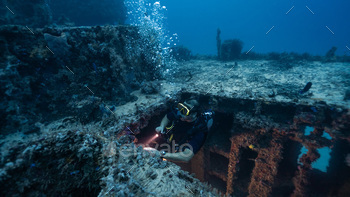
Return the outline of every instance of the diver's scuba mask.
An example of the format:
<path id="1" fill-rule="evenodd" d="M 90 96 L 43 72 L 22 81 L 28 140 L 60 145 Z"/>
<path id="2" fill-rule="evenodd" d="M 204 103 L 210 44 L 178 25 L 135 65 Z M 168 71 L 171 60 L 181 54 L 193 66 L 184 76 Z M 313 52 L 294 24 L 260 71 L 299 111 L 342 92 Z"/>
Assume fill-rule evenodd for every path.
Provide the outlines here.
<path id="1" fill-rule="evenodd" d="M 177 107 L 181 114 L 185 116 L 188 116 L 190 114 L 190 110 L 191 110 L 189 107 L 182 103 L 178 103 L 178 106 Z"/>
<path id="2" fill-rule="evenodd" d="M 187 105 L 182 103 L 178 103 L 178 109 L 180 113 L 181 116 L 181 120 L 189 122 L 191 122 L 196 119 L 196 115 L 197 115 L 196 111 L 191 111 L 193 107 L 191 108 Z"/>

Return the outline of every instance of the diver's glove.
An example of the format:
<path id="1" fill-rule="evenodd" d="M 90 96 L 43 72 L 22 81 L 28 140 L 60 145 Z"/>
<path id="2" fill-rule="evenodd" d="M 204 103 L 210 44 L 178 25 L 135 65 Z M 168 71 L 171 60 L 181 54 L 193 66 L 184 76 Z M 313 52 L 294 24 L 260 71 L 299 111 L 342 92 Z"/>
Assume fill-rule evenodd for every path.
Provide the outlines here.
<path id="1" fill-rule="evenodd" d="M 165 127 L 160 126 L 155 129 L 157 133 L 165 134 L 163 133 L 165 133 L 164 128 Z"/>

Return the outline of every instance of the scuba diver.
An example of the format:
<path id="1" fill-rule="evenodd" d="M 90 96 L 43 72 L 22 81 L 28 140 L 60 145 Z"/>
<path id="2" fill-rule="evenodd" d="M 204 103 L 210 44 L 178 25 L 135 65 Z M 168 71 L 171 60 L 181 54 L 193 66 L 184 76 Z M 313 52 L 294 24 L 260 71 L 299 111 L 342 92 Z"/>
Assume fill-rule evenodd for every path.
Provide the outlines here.
<path id="1" fill-rule="evenodd" d="M 175 150 L 172 150 L 172 153 L 166 153 L 165 151 L 161 151 L 162 157 L 169 160 L 187 162 L 191 160 L 194 155 L 198 152 L 203 145 L 205 141 L 209 131 L 213 123 L 213 118 L 214 112 L 208 111 L 201 113 L 198 101 L 194 99 L 190 99 L 182 103 L 178 103 L 177 107 L 173 107 L 172 111 L 166 114 L 162 120 L 160 126 L 156 128 L 156 132 L 160 133 L 167 138 L 167 142 L 176 144 Z M 166 126 L 171 125 L 168 127 Z"/>

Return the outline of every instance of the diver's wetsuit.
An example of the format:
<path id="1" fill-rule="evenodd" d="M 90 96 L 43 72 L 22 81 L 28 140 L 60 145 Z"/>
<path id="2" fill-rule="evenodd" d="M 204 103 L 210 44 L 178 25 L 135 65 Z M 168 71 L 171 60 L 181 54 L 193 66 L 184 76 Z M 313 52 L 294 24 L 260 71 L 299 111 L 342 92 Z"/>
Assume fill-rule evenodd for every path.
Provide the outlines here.
<path id="1" fill-rule="evenodd" d="M 192 146 L 192 150 L 195 155 L 200 149 L 203 145 L 206 139 L 208 133 L 207 118 L 206 116 L 200 115 L 195 121 L 191 122 L 182 121 L 180 120 L 181 116 L 179 114 L 178 110 L 175 109 L 173 110 L 167 114 L 167 118 L 172 122 L 174 122 L 174 126 L 172 130 L 171 131 L 174 135 L 174 139 L 176 144 L 179 144 L 180 147 L 183 144 L 187 143 Z M 188 148 L 188 146 L 183 146 L 184 149 L 179 151 L 184 151 L 185 148 Z"/>

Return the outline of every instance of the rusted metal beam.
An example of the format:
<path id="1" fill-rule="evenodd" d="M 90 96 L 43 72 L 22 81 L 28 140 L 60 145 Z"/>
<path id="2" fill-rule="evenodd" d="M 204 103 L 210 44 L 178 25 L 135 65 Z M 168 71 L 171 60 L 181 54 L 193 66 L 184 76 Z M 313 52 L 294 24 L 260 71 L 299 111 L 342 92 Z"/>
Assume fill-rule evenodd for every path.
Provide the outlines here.
<path id="1" fill-rule="evenodd" d="M 282 143 L 279 136 L 275 136 L 271 141 L 270 146 L 266 148 L 262 148 L 258 149 L 258 155 L 255 161 L 255 166 L 253 170 L 250 184 L 248 188 L 249 192 L 249 197 L 266 197 L 270 195 L 275 178 L 277 174 L 278 165 L 282 159 Z"/>
<path id="2" fill-rule="evenodd" d="M 234 181 L 237 177 L 236 176 L 236 166 L 239 161 L 240 155 L 240 145 L 235 143 L 235 139 L 234 141 L 232 137 L 231 140 L 231 146 L 229 156 L 229 161 L 227 179 L 227 184 L 226 195 L 230 195 L 233 194 L 233 187 Z"/>

